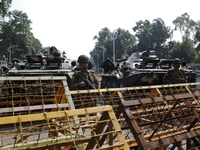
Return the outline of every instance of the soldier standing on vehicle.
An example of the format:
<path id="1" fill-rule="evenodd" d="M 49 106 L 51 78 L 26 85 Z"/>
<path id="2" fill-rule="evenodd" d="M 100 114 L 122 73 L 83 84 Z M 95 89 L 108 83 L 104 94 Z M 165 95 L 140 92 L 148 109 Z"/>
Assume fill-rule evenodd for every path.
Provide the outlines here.
<path id="1" fill-rule="evenodd" d="M 82 90 L 93 89 L 95 87 L 97 90 L 99 87 L 98 81 L 92 70 L 88 70 L 89 58 L 85 55 L 80 55 L 78 58 L 78 62 L 80 67 L 80 71 L 75 72 L 73 76 L 70 88 L 70 90 Z M 89 81 L 91 83 L 88 83 L 88 79 Z"/>
<path id="2" fill-rule="evenodd" d="M 184 70 L 180 69 L 181 61 L 179 58 L 175 58 L 173 61 L 173 65 L 174 69 L 168 71 L 165 75 L 163 79 L 163 83 L 166 84 L 173 84 L 182 83 L 186 83 L 187 81 L 186 79 Z"/>

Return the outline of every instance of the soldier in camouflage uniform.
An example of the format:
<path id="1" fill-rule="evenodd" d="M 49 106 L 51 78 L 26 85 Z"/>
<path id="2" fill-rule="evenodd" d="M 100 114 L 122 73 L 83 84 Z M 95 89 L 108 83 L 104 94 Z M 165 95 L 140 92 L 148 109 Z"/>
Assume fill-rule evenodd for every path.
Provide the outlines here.
<path id="1" fill-rule="evenodd" d="M 181 64 L 181 60 L 179 58 L 175 58 L 173 61 L 173 63 L 174 69 L 168 71 L 165 75 L 163 79 L 163 83 L 166 84 L 173 84 L 182 83 L 186 83 L 187 81 L 186 79 L 184 70 L 180 69 L 179 69 Z"/>
<path id="2" fill-rule="evenodd" d="M 87 67 L 88 69 L 89 58 L 85 55 L 80 55 L 78 58 L 78 62 L 81 69 L 81 70 L 74 73 L 71 84 L 70 89 L 71 90 L 83 90 L 92 89 L 92 88 L 90 85 L 86 84 L 88 83 L 84 80 L 87 79 L 94 85 L 94 87 L 98 89 L 99 87 L 98 81 L 92 70 L 88 70 Z"/>

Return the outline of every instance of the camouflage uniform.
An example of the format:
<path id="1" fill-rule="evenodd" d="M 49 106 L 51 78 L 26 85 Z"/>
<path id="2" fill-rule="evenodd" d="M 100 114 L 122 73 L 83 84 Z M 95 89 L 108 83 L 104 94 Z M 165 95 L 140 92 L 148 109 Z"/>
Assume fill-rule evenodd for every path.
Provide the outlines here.
<path id="1" fill-rule="evenodd" d="M 174 69 L 170 70 L 165 74 L 165 75 L 163 79 L 164 84 L 168 84 L 173 83 L 171 84 L 181 83 L 185 83 L 188 81 L 186 79 L 184 70 L 181 69 L 177 71 Z"/>
<path id="2" fill-rule="evenodd" d="M 92 70 L 87 70 L 87 75 L 83 75 L 85 74 L 81 71 L 75 72 L 73 76 L 70 88 L 70 90 L 85 90 L 90 89 L 92 88 L 88 85 L 87 85 L 84 87 L 78 87 L 77 84 L 81 82 L 85 82 L 85 79 L 88 79 L 98 90 L 99 86 L 98 81 Z"/>

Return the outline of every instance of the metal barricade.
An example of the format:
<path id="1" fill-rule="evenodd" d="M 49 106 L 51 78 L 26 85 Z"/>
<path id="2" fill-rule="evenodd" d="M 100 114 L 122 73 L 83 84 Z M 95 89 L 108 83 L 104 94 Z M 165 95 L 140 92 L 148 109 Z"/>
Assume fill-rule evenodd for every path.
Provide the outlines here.
<path id="1" fill-rule="evenodd" d="M 140 141 L 137 140 L 137 138 L 140 134 L 144 134 L 144 140 L 148 143 L 151 145 L 148 148 L 152 149 L 160 147 L 167 149 L 173 148 L 177 146 L 179 147 L 186 148 L 186 147 L 190 148 L 198 146 L 198 131 L 192 138 L 189 134 L 194 134 L 189 132 L 188 138 L 184 138 L 176 139 L 179 133 L 185 132 L 186 134 L 180 135 L 180 137 L 186 136 L 187 133 L 185 131 L 190 125 L 195 124 L 191 129 L 198 127 L 198 120 L 197 122 L 199 107 L 199 88 L 200 83 L 186 83 L 184 84 L 179 84 L 163 85 L 153 86 L 131 87 L 124 88 L 102 89 L 96 90 L 74 91 L 70 91 L 72 97 L 74 102 L 75 108 L 89 107 L 93 107 L 99 105 L 112 105 L 117 117 L 123 133 L 130 147 L 137 149 L 138 147 L 141 148 Z M 118 110 L 120 103 L 124 104 L 128 104 L 132 102 L 136 104 L 130 107 L 130 109 L 128 113 L 134 115 L 128 117 L 123 113 Z M 131 119 L 135 117 L 137 118 L 136 123 L 141 129 L 136 136 L 131 130 L 131 123 L 126 122 Z M 174 136 L 170 137 L 175 131 L 177 135 L 173 141 Z M 168 143 L 162 143 L 163 140 L 167 140 L 169 139 Z M 147 139 L 152 135 L 152 139 Z M 156 141 L 151 143 L 151 140 Z M 146 136 L 148 137 L 146 140 Z M 142 148 L 145 149 L 146 147 Z"/>

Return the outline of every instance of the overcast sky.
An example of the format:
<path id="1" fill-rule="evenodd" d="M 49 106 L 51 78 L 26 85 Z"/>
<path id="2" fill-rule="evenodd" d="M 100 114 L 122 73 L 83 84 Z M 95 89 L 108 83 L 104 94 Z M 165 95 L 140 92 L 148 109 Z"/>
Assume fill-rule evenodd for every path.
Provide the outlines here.
<path id="1" fill-rule="evenodd" d="M 50 46 L 55 46 L 61 51 L 65 51 L 69 59 L 77 59 L 78 55 L 85 54 L 89 56 L 89 52 L 94 48 L 95 42 L 93 38 L 103 27 L 108 27 L 111 31 L 120 27 L 133 33 L 132 28 L 137 21 L 146 19 L 150 21 L 157 18 L 162 18 L 167 26 L 172 26 L 172 21 L 178 16 L 186 12 L 187 12 L 194 21 L 200 20 L 199 12 L 200 0 L 139 0 L 13 0 L 11 9 L 21 10 L 27 13 L 29 19 L 33 22 L 31 26 L 34 36 L 39 39 L 43 47 Z M 173 37 L 176 39 L 178 37 Z"/>

